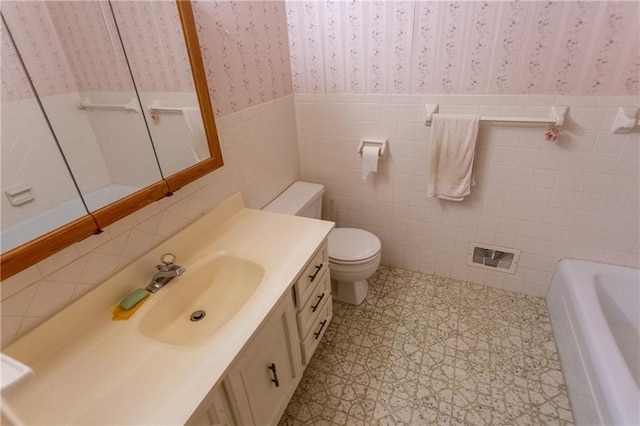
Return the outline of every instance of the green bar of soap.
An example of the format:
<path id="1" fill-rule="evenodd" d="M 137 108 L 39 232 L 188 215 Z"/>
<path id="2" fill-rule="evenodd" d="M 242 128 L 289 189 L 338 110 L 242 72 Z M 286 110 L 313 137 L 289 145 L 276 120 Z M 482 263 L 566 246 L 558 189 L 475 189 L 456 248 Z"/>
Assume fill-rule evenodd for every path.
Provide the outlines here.
<path id="1" fill-rule="evenodd" d="M 139 288 L 135 290 L 122 300 L 119 306 L 124 310 L 127 311 L 131 309 L 135 306 L 141 301 L 150 295 L 150 294 L 147 290 L 142 288 Z"/>

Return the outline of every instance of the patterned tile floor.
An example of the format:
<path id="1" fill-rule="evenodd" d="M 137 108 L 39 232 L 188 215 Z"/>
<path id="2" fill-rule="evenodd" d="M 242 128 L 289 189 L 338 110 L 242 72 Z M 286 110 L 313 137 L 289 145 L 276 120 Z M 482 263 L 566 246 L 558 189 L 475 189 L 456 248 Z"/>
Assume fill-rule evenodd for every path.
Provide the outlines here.
<path id="1" fill-rule="evenodd" d="M 458 425 L 564 425 L 574 423 L 546 306 L 544 300 L 492 288 L 385 266 L 381 266 L 369 281 L 369 294 L 360 307 L 334 302 L 334 317 L 281 420 L 279 425 Z"/>

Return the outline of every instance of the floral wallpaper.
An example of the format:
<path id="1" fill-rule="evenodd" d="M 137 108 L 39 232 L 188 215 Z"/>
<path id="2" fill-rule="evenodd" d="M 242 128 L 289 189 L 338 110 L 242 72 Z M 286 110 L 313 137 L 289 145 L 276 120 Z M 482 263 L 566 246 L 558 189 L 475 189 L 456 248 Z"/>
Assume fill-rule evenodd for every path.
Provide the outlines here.
<path id="1" fill-rule="evenodd" d="M 133 86 L 108 2 L 103 0 L 86 2 L 68 1 L 41 2 L 3 1 L 3 12 L 38 92 L 43 96 L 74 91 L 132 91 Z M 144 0 L 112 2 L 139 90 L 152 92 L 193 91 L 193 84 L 176 6 L 173 2 Z M 3 50 L 2 56 L 9 69 L 15 68 L 17 58 L 13 49 Z M 3 47 L 10 41 L 3 35 Z"/>
<path id="2" fill-rule="evenodd" d="M 85 91 L 132 91 L 133 87 L 111 15 L 107 1 L 74 2 L 66 1 L 46 2 L 46 4 L 56 31 L 56 37 L 59 39 L 79 89 Z"/>
<path id="3" fill-rule="evenodd" d="M 32 76 L 37 92 L 44 96 L 78 90 L 76 83 L 57 36 L 56 31 L 45 4 L 40 2 L 2 1 L 2 12 L 9 25 L 10 31 L 14 27 L 21 30 L 12 32 L 13 37 Z M 3 101 L 9 101 L 26 98 L 32 96 L 24 71 L 8 36 L 7 30 L 3 23 L 2 28 L 2 91 Z"/>
<path id="4" fill-rule="evenodd" d="M 292 90 L 285 10 L 284 1 L 201 1 L 197 0 L 192 3 L 198 30 L 204 64 L 212 95 L 212 102 L 218 116 L 224 115 L 291 94 Z"/>
<path id="5" fill-rule="evenodd" d="M 304 1 L 292 0 L 286 3 L 293 86 L 296 93 L 397 93 L 635 95 L 639 95 L 640 53 L 640 3 L 623 1 L 460 1 L 418 1 L 348 0 Z"/>
<path id="6" fill-rule="evenodd" d="M 638 95 L 640 91 L 639 2 L 614 1 L 533 2 L 529 1 L 386 1 L 382 0 L 264 1 L 192 1 L 216 115 L 221 116 L 290 94 L 293 90 L 299 93 L 402 93 Z M 26 30 L 29 38 L 18 36 L 18 46 L 27 45 L 25 60 L 36 77 L 36 88 L 44 95 L 80 90 L 132 90 L 113 23 L 107 18 L 108 6 L 105 0 L 88 2 L 29 2 L 3 1 L 3 14 Z M 177 12 L 172 1 L 113 1 L 127 49 L 133 49 L 132 66 L 143 91 L 190 91 L 193 86 L 181 36 L 177 31 Z M 3 100 L 25 92 L 3 81 Z M 2 49 L 3 70 L 16 69 L 9 49 Z M 106 36 L 99 38 L 89 36 L 98 27 Z"/>
<path id="7" fill-rule="evenodd" d="M 194 90 L 190 69 L 177 9 L 174 2 L 145 0 L 111 2 L 135 80 L 139 90 L 150 92 L 189 92 Z M 61 1 L 46 3 L 79 88 L 86 91 L 127 91 L 134 90 L 108 2 L 103 0 L 83 2 Z"/>
<path id="8" fill-rule="evenodd" d="M 76 91 L 129 91 L 133 88 L 107 0 L 94 1 L 59 1 L 47 2 L 3 1 L 3 13 L 8 17 L 9 27 L 24 28 L 28 31 L 16 31 L 18 47 L 26 52 L 25 61 L 39 93 L 47 95 Z M 218 117 L 291 94 L 292 89 L 285 1 L 205 1 L 192 2 L 213 103 Z M 114 1 L 112 3 L 138 87 L 142 92 L 191 92 L 194 88 L 177 9 L 173 1 L 155 0 Z M 10 100 L 25 96 L 10 80 L 3 79 L 3 99 Z M 2 49 L 3 71 L 16 68 L 15 53 L 10 49 Z M 17 73 L 13 80 L 18 81 L 21 76 Z"/>
<path id="9" fill-rule="evenodd" d="M 22 66 L 19 61 L 16 51 L 8 35 L 4 22 L 2 22 L 0 36 L 0 51 L 2 63 L 2 79 L 1 98 L 3 102 L 12 101 L 33 97 L 33 93 L 28 83 L 27 77 Z"/>
<path id="10" fill-rule="evenodd" d="M 112 2 L 113 8 L 132 69 L 139 90 L 149 92 L 191 92 L 195 90 L 177 7 L 174 2 L 168 1 L 143 0 L 119 1 Z"/>

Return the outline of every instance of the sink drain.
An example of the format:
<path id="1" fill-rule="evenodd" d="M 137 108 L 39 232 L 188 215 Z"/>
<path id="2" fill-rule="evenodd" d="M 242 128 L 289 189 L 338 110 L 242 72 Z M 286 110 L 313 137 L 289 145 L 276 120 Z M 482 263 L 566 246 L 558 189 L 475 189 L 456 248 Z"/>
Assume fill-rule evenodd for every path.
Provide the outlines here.
<path id="1" fill-rule="evenodd" d="M 206 313 L 205 311 L 201 310 L 197 310 L 191 314 L 190 319 L 191 321 L 196 322 L 201 320 L 205 317 Z"/>

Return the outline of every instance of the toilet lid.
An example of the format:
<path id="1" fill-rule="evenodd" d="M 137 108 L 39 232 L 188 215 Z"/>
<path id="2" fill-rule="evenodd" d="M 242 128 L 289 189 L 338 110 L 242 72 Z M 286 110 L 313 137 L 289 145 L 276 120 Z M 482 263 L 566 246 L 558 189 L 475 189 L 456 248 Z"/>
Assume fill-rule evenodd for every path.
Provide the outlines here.
<path id="1" fill-rule="evenodd" d="M 335 228 L 330 233 L 328 237 L 328 243 L 329 257 L 333 259 L 344 261 L 357 261 L 367 259 L 376 255 L 381 250 L 381 241 L 373 234 L 364 230 L 352 228 Z"/>

